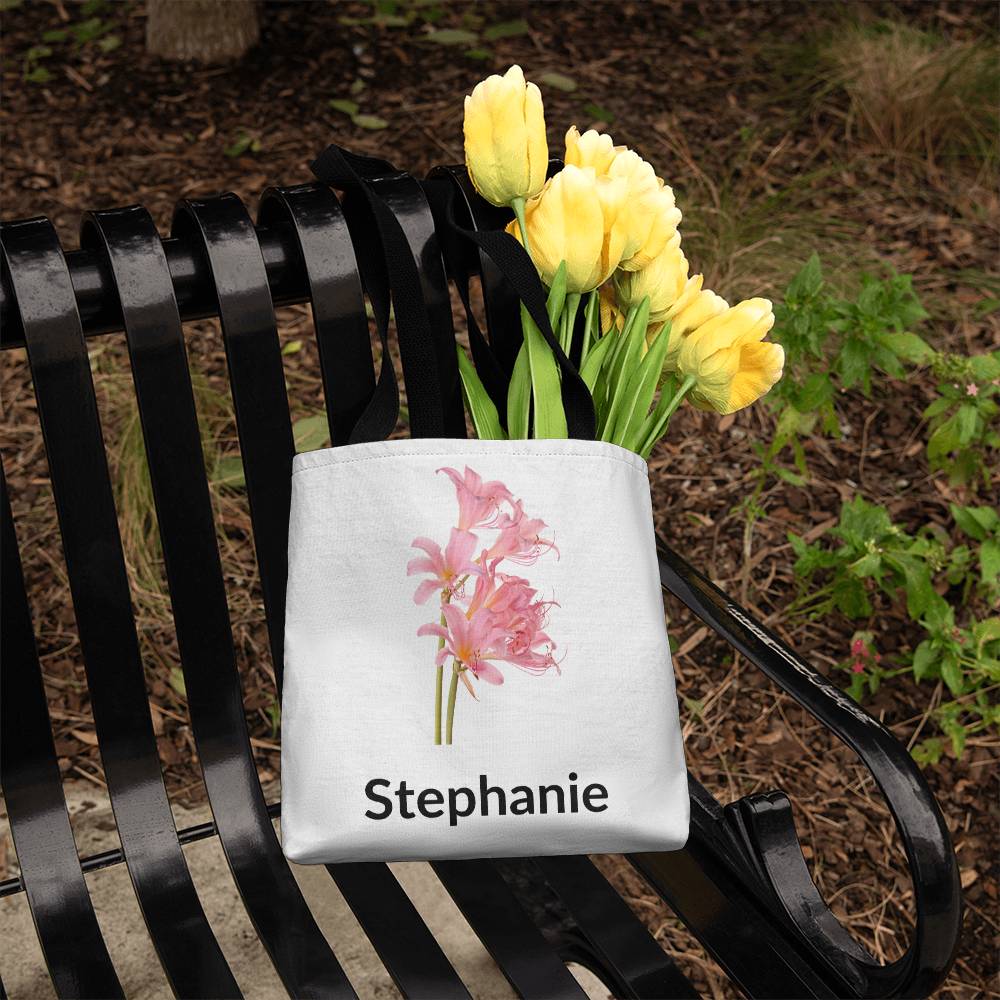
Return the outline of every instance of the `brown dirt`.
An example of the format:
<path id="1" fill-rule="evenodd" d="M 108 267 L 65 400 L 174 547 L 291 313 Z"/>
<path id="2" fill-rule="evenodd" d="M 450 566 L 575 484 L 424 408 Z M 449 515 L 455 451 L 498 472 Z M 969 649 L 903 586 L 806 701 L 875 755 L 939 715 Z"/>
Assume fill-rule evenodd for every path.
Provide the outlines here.
<path id="1" fill-rule="evenodd" d="M 118 3 L 103 12 L 124 43 L 106 54 L 91 44 L 51 62 L 53 80 L 31 85 L 21 79 L 23 55 L 45 31 L 78 19 L 78 9 L 57 1 L 27 5 L 4 15 L 3 217 L 50 216 L 68 248 L 74 246 L 82 210 L 142 202 L 165 232 L 177 198 L 233 190 L 252 208 L 266 184 L 305 182 L 309 158 L 329 140 L 384 156 L 418 173 L 436 163 L 461 161 L 460 99 L 480 77 L 518 60 L 534 78 L 549 70 L 571 73 L 578 90 L 544 92 L 554 150 L 563 124 L 591 125 L 590 103 L 608 109 L 616 139 L 637 146 L 677 188 L 680 199 L 708 190 L 694 171 L 750 199 L 790 185 L 819 165 L 827 172 L 805 185 L 798 211 L 823 217 L 814 246 L 824 255 L 824 225 L 851 227 L 846 255 L 885 260 L 911 273 L 934 318 L 924 332 L 936 346 L 979 351 L 1000 346 L 998 315 L 979 317 L 975 306 L 985 295 L 967 274 L 996 274 L 998 202 L 991 180 L 964 174 L 904 175 L 882 155 L 844 142 L 842 114 L 834 104 L 814 110 L 789 97 L 772 70 L 774 47 L 806 37 L 831 10 L 809 4 L 512 3 L 446 7 L 438 26 L 467 27 L 470 15 L 490 24 L 525 17 L 531 34 L 496 41 L 485 63 L 418 39 L 424 29 L 342 24 L 339 18 L 371 13 L 355 4 L 266 4 L 263 45 L 236 68 L 166 67 L 143 53 L 144 14 L 138 4 Z M 658 525 L 676 546 L 825 672 L 843 659 L 855 624 L 835 618 L 818 622 L 791 620 L 781 612 L 797 592 L 786 531 L 805 533 L 828 522 L 855 491 L 886 505 L 907 527 L 945 519 L 948 502 L 963 497 L 928 472 L 921 453 L 919 416 L 932 384 L 918 377 L 845 402 L 846 437 L 808 442 L 812 479 L 804 490 L 776 482 L 762 496 L 768 513 L 747 541 L 738 504 L 752 489 L 755 460 L 748 444 L 770 435 L 769 417 L 761 407 L 721 420 L 686 410 L 650 462 Z M 723 800 L 777 786 L 789 793 L 812 874 L 839 917 L 881 959 L 901 954 L 911 925 L 912 893 L 890 821 L 868 776 L 827 733 L 676 606 L 671 606 L 680 695 L 685 699 L 687 744 L 692 772 Z M 20 537 L 29 540 L 26 569 L 62 768 L 103 784 L 30 384 L 20 350 L 3 356 L 3 450 Z M 948 757 L 927 772 L 955 838 L 967 903 L 965 940 L 942 997 L 997 996 L 996 737 L 975 738 L 960 761 Z M 242 493 L 214 489 L 248 715 L 263 778 L 273 778 L 278 767 L 271 721 L 273 686 Z M 179 663 L 160 568 L 156 561 L 134 595 L 149 677 L 152 710 L 171 794 L 184 802 L 202 797 L 183 693 L 172 679 Z M 617 862 L 607 870 L 701 989 L 715 996 L 733 996 L 721 972 L 635 876 Z M 133 410 L 123 346 L 115 337 L 95 343 L 94 364 L 114 474 L 127 466 L 121 435 Z M 974 38 L 995 30 L 995 8 L 985 3 L 865 7 L 863 17 L 890 12 L 943 34 Z M 302 350 L 285 358 L 295 416 L 316 411 L 322 405 L 306 307 L 281 310 L 282 341 L 304 340 Z M 914 738 L 938 692 L 899 678 L 868 705 L 904 742 Z M 739 261 L 697 259 L 717 245 L 708 229 L 687 231 L 688 253 L 742 293 L 775 291 L 775 274 L 754 273 L 753 253 Z M 224 358 L 213 322 L 190 326 L 191 362 L 220 406 L 228 399 Z M 389 121 L 385 130 L 367 132 L 327 106 L 359 80 L 361 109 Z M 901 614 L 883 606 L 876 624 L 887 650 L 911 640 Z M 223 415 L 214 423 L 214 454 L 235 453 L 235 429 Z M 231 158 L 225 152 L 243 131 L 260 142 L 260 151 Z M 778 264 L 786 279 L 804 256 Z"/>

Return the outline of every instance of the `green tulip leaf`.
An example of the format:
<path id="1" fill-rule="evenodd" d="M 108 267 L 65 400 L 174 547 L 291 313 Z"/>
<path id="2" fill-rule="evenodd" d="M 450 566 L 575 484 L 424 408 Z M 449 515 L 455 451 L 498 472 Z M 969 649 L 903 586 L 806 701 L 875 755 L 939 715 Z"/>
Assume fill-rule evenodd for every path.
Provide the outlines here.
<path id="1" fill-rule="evenodd" d="M 617 338 L 609 333 L 598 340 L 593 346 L 588 354 L 581 371 L 581 376 L 593 396 L 599 374 L 605 359 L 609 354 L 610 349 Z"/>
<path id="2" fill-rule="evenodd" d="M 616 427 L 612 431 L 611 441 L 634 451 L 639 442 L 638 438 L 660 379 L 669 339 L 669 322 L 660 331 L 630 380 L 626 390 L 626 402 L 619 416 Z"/>
<path id="3" fill-rule="evenodd" d="M 516 359 L 508 390 L 507 413 L 509 438 L 514 439 L 528 439 L 529 426 L 531 395 L 531 378 L 526 344 L 523 342 Z"/>
<path id="4" fill-rule="evenodd" d="M 551 348 L 523 305 L 521 307 L 522 326 L 530 373 L 534 411 L 534 438 L 565 438 L 569 435 L 561 395 L 561 384 L 558 366 Z"/>
<path id="5" fill-rule="evenodd" d="M 649 297 L 646 296 L 627 324 L 623 334 L 624 345 L 616 357 L 609 386 L 607 418 L 600 439 L 609 442 L 619 414 L 627 404 L 628 385 L 641 360 L 649 313 Z"/>
<path id="6" fill-rule="evenodd" d="M 459 370 L 464 398 L 478 438 L 484 440 L 503 440 L 507 437 L 500 423 L 498 412 L 496 407 L 486 390 L 474 366 L 462 347 L 456 344 Z"/>

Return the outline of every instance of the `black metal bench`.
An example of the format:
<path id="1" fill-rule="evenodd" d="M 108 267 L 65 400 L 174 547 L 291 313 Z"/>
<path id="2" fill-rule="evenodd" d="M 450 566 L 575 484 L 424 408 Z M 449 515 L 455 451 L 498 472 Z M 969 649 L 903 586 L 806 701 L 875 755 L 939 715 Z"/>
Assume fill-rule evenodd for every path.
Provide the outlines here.
<path id="1" fill-rule="evenodd" d="M 311 300 L 332 440 L 339 445 L 373 390 L 376 375 L 347 379 L 337 351 L 344 329 L 369 328 L 349 225 L 336 194 L 319 184 L 267 191 L 256 226 L 235 195 L 183 202 L 165 240 L 141 206 L 96 213 L 83 220 L 81 248 L 64 254 L 50 221 L 39 217 L 3 226 L 2 347 L 27 347 L 98 740 L 122 849 L 80 860 L 68 820 L 6 485 L 2 504 L 2 782 L 21 875 L 0 884 L 0 896 L 25 891 L 45 959 L 60 996 L 107 997 L 123 995 L 94 914 L 83 873 L 125 862 L 147 926 L 170 985 L 179 997 L 237 997 L 240 991 L 206 920 L 186 866 L 182 844 L 218 835 L 254 928 L 291 996 L 352 996 L 353 989 L 293 880 L 271 823 L 281 807 L 264 799 L 251 753 L 184 342 L 183 320 L 220 315 L 275 671 L 280 685 L 289 476 L 294 447 L 274 305 Z M 755 794 L 723 806 L 691 778 L 692 834 L 684 851 L 629 858 L 745 994 L 763 998 L 928 996 L 945 977 L 957 948 L 961 909 L 958 873 L 946 825 L 922 776 L 896 738 L 664 544 L 660 557 L 662 585 L 852 749 L 871 772 L 897 823 L 913 880 L 915 931 L 907 954 L 890 965 L 878 965 L 839 924 L 810 880 L 784 792 Z M 440 862 L 433 869 L 517 993 L 540 998 L 583 995 L 564 963 L 581 962 L 622 997 L 688 997 L 699 995 L 594 865 L 582 856 L 516 862 Z M 176 832 L 161 772 L 85 339 L 125 329 L 194 733 L 214 822 Z M 424 182 L 399 173 L 376 182 L 411 244 L 435 336 L 449 346 L 454 338 L 447 277 L 462 285 L 479 274 L 493 335 L 511 322 L 511 297 L 489 260 L 453 242 L 441 226 L 442 198 L 451 191 L 471 228 L 496 226 L 495 210 L 475 198 L 463 171 L 438 168 Z M 467 990 L 388 867 L 376 863 L 327 867 L 401 993 L 415 997 L 467 996 Z M 444 359 L 442 390 L 457 399 L 458 381 Z"/>

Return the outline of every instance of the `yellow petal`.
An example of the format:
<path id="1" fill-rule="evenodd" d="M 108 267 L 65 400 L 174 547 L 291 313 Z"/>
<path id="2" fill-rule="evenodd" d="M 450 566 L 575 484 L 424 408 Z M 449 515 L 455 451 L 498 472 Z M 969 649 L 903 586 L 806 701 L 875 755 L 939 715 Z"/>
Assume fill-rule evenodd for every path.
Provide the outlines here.
<path id="1" fill-rule="evenodd" d="M 574 124 L 566 133 L 564 162 L 571 165 L 593 168 L 598 176 L 606 175 L 616 155 L 616 149 L 610 136 L 591 129 L 581 135 Z"/>
<path id="2" fill-rule="evenodd" d="M 741 348 L 739 369 L 733 379 L 726 407 L 718 412 L 726 413 L 734 412 L 751 404 L 768 392 L 781 377 L 783 371 L 784 353 L 781 345 L 766 341 L 745 346 Z"/>

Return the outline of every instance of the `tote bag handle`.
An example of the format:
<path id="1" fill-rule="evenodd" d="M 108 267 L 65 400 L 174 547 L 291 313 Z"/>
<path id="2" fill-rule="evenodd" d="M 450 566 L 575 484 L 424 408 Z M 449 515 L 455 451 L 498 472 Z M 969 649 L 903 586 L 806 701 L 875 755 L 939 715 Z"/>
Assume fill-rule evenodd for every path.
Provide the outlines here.
<path id="1" fill-rule="evenodd" d="M 400 349 L 409 362 L 405 376 L 413 437 L 445 437 L 444 402 L 428 315 L 417 269 L 403 229 L 392 210 L 370 185 L 372 178 L 400 173 L 387 160 L 355 154 L 331 144 L 313 162 L 310 169 L 321 182 L 364 196 L 375 227 L 355 227 L 352 237 L 366 276 L 365 284 L 374 312 L 383 353 L 380 372 L 374 394 L 351 435 L 350 443 L 385 439 L 394 428 L 399 408 L 398 390 L 388 348 L 389 301 L 393 304 Z M 445 205 L 446 224 L 455 235 L 470 241 L 492 258 L 512 287 L 552 350 L 562 374 L 562 393 L 569 437 L 589 439 L 595 438 L 595 418 L 592 398 L 578 371 L 561 348 L 548 319 L 545 291 L 530 257 L 518 241 L 504 231 L 475 231 L 461 228 L 454 218 L 453 192 Z M 458 284 L 469 321 L 469 336 L 477 366 L 491 394 L 506 396 L 506 386 L 502 370 L 473 316 L 466 287 Z"/>

